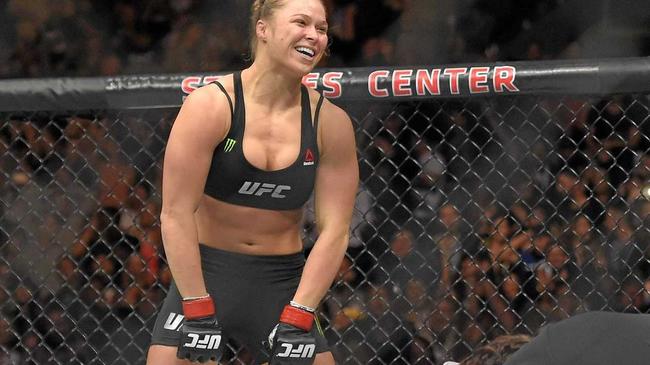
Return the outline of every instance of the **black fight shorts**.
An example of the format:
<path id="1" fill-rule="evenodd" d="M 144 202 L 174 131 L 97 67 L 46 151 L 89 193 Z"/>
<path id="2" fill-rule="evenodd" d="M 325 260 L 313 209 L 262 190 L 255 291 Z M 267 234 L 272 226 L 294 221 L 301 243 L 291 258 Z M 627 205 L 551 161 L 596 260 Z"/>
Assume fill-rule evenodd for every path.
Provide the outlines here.
<path id="1" fill-rule="evenodd" d="M 292 299 L 297 289 L 305 262 L 304 254 L 300 253 L 288 255 L 266 256 L 248 255 L 220 250 L 199 244 L 200 248 L 203 275 L 208 292 L 214 300 L 218 320 L 223 329 L 224 343 L 228 338 L 246 346 L 258 363 L 269 361 L 262 351 L 262 341 L 266 341 L 270 332 L 277 323 L 284 306 Z M 173 281 L 155 324 L 151 344 L 156 345 L 178 346 L 180 337 L 180 329 L 183 323 L 181 297 Z M 316 338 L 316 353 L 331 351 L 319 326 L 316 322 L 312 329 Z"/>

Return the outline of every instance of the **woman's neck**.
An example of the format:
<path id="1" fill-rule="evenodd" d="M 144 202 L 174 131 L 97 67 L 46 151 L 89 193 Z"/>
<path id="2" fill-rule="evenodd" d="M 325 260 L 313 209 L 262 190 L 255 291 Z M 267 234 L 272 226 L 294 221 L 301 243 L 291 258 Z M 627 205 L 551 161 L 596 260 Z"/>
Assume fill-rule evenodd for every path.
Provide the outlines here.
<path id="1" fill-rule="evenodd" d="M 255 61 L 252 66 L 242 71 L 242 79 L 245 84 L 244 93 L 256 103 L 265 104 L 271 107 L 284 107 L 293 106 L 299 100 L 300 92 L 301 78 L 292 75 L 288 75 L 285 70 L 269 67 L 262 61 Z"/>

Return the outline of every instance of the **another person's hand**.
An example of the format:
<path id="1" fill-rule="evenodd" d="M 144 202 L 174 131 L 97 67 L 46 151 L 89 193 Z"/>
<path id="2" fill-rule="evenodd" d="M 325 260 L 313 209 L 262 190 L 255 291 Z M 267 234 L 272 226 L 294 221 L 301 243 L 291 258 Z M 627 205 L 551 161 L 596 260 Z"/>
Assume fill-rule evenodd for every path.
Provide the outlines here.
<path id="1" fill-rule="evenodd" d="M 181 329 L 182 335 L 178 346 L 177 355 L 178 359 L 188 359 L 193 362 L 198 362 L 203 363 L 211 360 L 218 361 L 223 353 L 222 338 L 222 330 L 216 319 L 214 303 L 211 297 L 207 297 L 187 300 L 183 300 L 182 304 L 185 321 Z"/>

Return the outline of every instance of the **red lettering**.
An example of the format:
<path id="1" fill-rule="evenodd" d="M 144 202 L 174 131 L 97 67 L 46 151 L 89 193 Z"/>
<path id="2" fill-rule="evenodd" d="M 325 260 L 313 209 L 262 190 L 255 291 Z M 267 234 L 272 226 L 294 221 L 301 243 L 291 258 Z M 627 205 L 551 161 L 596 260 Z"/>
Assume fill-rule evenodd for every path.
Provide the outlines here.
<path id="1" fill-rule="evenodd" d="M 320 73 L 313 72 L 303 76 L 302 83 L 306 86 L 313 89 L 316 89 L 318 84 L 318 78 L 320 77 Z"/>
<path id="2" fill-rule="evenodd" d="M 323 77 L 323 85 L 325 89 L 323 92 L 324 97 L 336 98 L 340 97 L 342 93 L 342 89 L 340 81 L 344 73 L 340 72 L 327 72 Z"/>
<path id="3" fill-rule="evenodd" d="M 181 87 L 183 92 L 186 94 L 190 94 L 190 93 L 198 88 L 200 83 L 201 79 L 200 77 L 188 77 L 184 79 L 183 79 L 181 83 Z"/>
<path id="4" fill-rule="evenodd" d="M 458 94 L 460 93 L 459 86 L 459 75 L 464 74 L 467 72 L 467 68 L 449 68 L 445 69 L 444 74 L 449 76 L 451 78 L 449 79 L 450 85 L 450 90 L 452 94 Z"/>
<path id="5" fill-rule="evenodd" d="M 377 97 L 387 97 L 390 95 L 386 89 L 379 89 L 378 85 L 378 81 L 379 77 L 384 78 L 388 77 L 390 72 L 387 70 L 379 70 L 371 73 L 369 76 L 368 86 L 370 95 Z"/>
<path id="6" fill-rule="evenodd" d="M 489 92 L 489 87 L 487 86 L 489 67 L 472 67 L 470 70 L 469 83 L 469 87 L 470 93 L 484 93 Z"/>
<path id="7" fill-rule="evenodd" d="M 392 85 L 393 95 L 396 96 L 409 96 L 413 94 L 410 88 L 409 89 L 410 78 L 412 74 L 412 70 L 395 70 L 393 73 Z"/>
<path id="8" fill-rule="evenodd" d="M 494 69 L 493 82 L 494 88 L 496 92 L 503 92 L 504 88 L 511 92 L 515 92 L 520 91 L 514 84 L 516 73 L 516 69 L 511 66 L 496 66 Z"/>
<path id="9" fill-rule="evenodd" d="M 217 81 L 223 77 L 224 76 L 205 76 L 203 80 L 203 85 L 206 85 L 211 83 L 215 81 Z"/>
<path id="10" fill-rule="evenodd" d="M 439 84 L 440 80 L 440 69 L 432 69 L 430 74 L 426 69 L 418 69 L 416 75 L 416 91 L 417 95 L 425 95 L 425 88 L 430 95 L 440 95 L 440 88 Z"/>

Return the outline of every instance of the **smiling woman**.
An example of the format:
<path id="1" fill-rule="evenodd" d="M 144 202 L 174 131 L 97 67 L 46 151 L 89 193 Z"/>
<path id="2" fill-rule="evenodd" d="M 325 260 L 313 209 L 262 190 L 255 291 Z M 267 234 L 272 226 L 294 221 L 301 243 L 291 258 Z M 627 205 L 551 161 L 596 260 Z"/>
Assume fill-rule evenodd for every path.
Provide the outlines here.
<path id="1" fill-rule="evenodd" d="M 273 16 L 278 9 L 282 8 L 285 2 L 284 0 L 264 0 L 260 1 L 254 1 L 251 13 L 250 46 L 251 56 L 251 60 L 255 60 L 257 46 L 258 44 L 257 28 L 259 20 L 266 20 L 273 19 Z M 309 14 L 295 13 L 291 22 L 303 28 L 308 26 L 312 20 Z M 325 13 L 323 16 L 318 19 L 317 28 L 318 32 L 327 36 L 327 22 L 325 18 Z M 316 55 L 315 50 L 308 47 L 306 47 L 301 51 L 312 58 Z M 325 9 L 322 1 L 318 0 L 313 2 L 319 4 Z"/>
<path id="2" fill-rule="evenodd" d="M 327 32 L 328 28 L 324 4 L 319 0 L 298 2 L 294 1 L 265 0 L 267 1 L 256 1 L 253 6 L 251 21 L 251 58 L 256 64 L 267 65 L 269 61 L 281 65 L 297 59 L 301 64 L 300 71 L 304 73 L 307 68 L 313 68 L 321 59 L 327 47 L 328 36 Z"/>
<path id="3" fill-rule="evenodd" d="M 180 364 L 189 361 L 203 362 L 219 358 L 229 338 L 243 344 L 258 363 L 285 364 L 334 364 L 334 359 L 313 314 L 335 277 L 348 244 L 348 234 L 358 182 L 358 168 L 353 128 L 347 114 L 301 82 L 324 55 L 328 42 L 326 12 L 322 0 L 256 0 L 252 7 L 251 66 L 196 90 L 187 97 L 172 128 L 164 159 L 161 223 L 165 251 L 174 280 L 157 319 L 148 356 L 148 364 Z M 319 236 L 307 260 L 304 256 L 301 234 L 303 208 L 313 192 Z"/>

